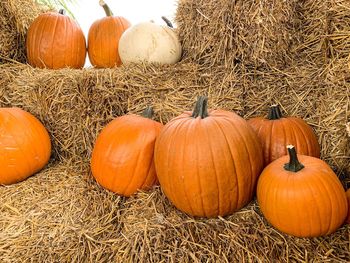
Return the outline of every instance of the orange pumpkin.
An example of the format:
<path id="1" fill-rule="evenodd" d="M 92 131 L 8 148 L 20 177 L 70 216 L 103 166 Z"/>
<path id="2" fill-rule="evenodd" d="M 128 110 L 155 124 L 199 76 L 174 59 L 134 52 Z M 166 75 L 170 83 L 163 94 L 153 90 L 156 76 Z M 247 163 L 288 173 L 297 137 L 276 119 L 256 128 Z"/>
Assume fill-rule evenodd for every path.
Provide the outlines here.
<path id="1" fill-rule="evenodd" d="M 263 117 L 251 118 L 248 122 L 256 132 L 263 146 L 265 166 L 278 158 L 287 154 L 286 145 L 292 144 L 296 146 L 297 152 L 299 154 L 307 155 L 319 158 L 320 156 L 320 147 L 316 136 L 312 129 L 305 121 L 300 118 L 294 117 L 283 117 L 280 110 L 279 105 L 272 105 L 270 109 L 267 119 Z"/>
<path id="2" fill-rule="evenodd" d="M 29 113 L 18 108 L 0 108 L 0 184 L 8 185 L 22 181 L 42 169 L 48 163 L 51 153 L 51 144 L 48 132 L 38 119 Z"/>
<path id="3" fill-rule="evenodd" d="M 193 216 L 208 217 L 224 216 L 230 214 L 246 205 L 253 197 L 258 176 L 263 168 L 263 156 L 259 140 L 254 132 L 244 119 L 232 112 L 221 110 L 207 110 L 207 97 L 199 97 L 193 112 L 186 112 L 167 123 L 156 141 L 155 154 L 155 162 L 158 178 L 162 189 L 165 194 L 176 207 L 182 211 Z"/>
<path id="4" fill-rule="evenodd" d="M 77 23 L 72 19 L 64 14 L 62 9 L 59 13 L 49 12 L 39 15 L 30 26 L 28 32 L 27 37 L 26 48 L 28 61 L 30 65 L 41 68 L 58 69 L 67 67 L 74 68 L 81 68 L 85 65 L 86 51 L 86 41 L 83 32 Z"/>
<path id="5" fill-rule="evenodd" d="M 109 190 L 124 196 L 129 196 L 135 193 L 139 189 L 148 189 L 154 185 L 157 181 L 153 157 L 155 141 L 163 125 L 151 119 L 152 113 L 151 107 L 144 111 L 142 116 L 132 114 L 119 117 L 110 122 L 101 132 L 97 139 L 92 153 L 91 164 L 91 170 L 94 177 L 100 185 Z"/>
<path id="6" fill-rule="evenodd" d="M 346 223 L 350 224 L 350 190 L 349 188 L 346 192 L 347 199 L 348 203 L 348 212 L 346 220 Z"/>
<path id="7" fill-rule="evenodd" d="M 297 155 L 294 146 L 288 146 L 289 156 L 284 156 L 274 161 L 265 168 L 259 178 L 257 189 L 257 199 L 261 210 L 263 214 L 272 226 L 285 233 L 299 237 L 316 237 L 330 234 L 337 230 L 343 223 L 348 212 L 348 207 L 346 195 L 341 183 L 336 175 L 328 165 L 323 161 L 314 157 L 303 155 Z"/>
<path id="8" fill-rule="evenodd" d="M 122 34 L 125 30 L 131 26 L 130 22 L 124 18 L 120 16 L 113 16 L 113 14 L 109 7 L 103 2 L 105 1 L 100 1 L 100 5 L 104 8 L 107 16 L 94 22 L 91 26 L 89 30 L 88 37 L 88 54 L 90 61 L 92 65 L 98 68 L 109 68 L 121 65 L 122 63 L 118 53 L 119 40 Z"/>

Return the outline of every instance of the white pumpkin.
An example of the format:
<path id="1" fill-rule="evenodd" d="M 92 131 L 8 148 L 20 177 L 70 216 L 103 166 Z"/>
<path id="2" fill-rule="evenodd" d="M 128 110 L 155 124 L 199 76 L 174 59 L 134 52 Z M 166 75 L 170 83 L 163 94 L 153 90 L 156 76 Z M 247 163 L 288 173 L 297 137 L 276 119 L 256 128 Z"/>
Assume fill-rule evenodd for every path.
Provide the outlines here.
<path id="1" fill-rule="evenodd" d="M 119 41 L 119 55 L 123 63 L 134 62 L 134 63 L 141 62 L 168 64 L 174 64 L 180 60 L 182 52 L 182 48 L 177 34 L 171 27 L 158 25 L 152 22 L 142 22 L 127 29 L 122 35 Z"/>

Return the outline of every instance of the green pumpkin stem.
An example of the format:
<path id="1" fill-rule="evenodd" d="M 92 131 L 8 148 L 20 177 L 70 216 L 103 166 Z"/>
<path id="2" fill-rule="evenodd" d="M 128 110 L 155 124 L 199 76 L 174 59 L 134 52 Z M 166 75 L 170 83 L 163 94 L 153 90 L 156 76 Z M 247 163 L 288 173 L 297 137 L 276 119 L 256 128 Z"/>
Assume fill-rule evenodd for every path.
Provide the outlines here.
<path id="1" fill-rule="evenodd" d="M 295 172 L 295 173 L 303 169 L 304 167 L 304 165 L 300 163 L 297 157 L 297 154 L 294 146 L 292 145 L 288 145 L 287 147 L 290 159 L 289 163 L 287 163 L 284 165 L 284 169 L 288 171 Z"/>
<path id="2" fill-rule="evenodd" d="M 153 107 L 149 106 L 147 106 L 147 108 L 142 112 L 141 116 L 147 118 L 152 119 L 154 114 L 154 112 Z"/>
<path id="3" fill-rule="evenodd" d="M 173 28 L 173 25 L 169 19 L 164 16 L 160 17 L 164 20 L 168 27 Z"/>
<path id="4" fill-rule="evenodd" d="M 277 120 L 283 117 L 282 112 L 281 114 L 280 106 L 276 104 L 277 105 L 272 105 L 270 108 L 268 116 L 269 121 L 270 120 Z"/>
<path id="5" fill-rule="evenodd" d="M 99 2 L 100 6 L 102 6 L 106 14 L 106 16 L 113 16 L 113 12 L 112 11 L 109 7 L 104 1 L 105 0 L 100 0 Z"/>
<path id="6" fill-rule="evenodd" d="M 208 98 L 205 96 L 199 96 L 194 108 L 193 112 L 191 116 L 191 117 L 195 118 L 199 117 L 202 119 L 203 119 L 209 116 L 208 112 L 208 108 L 207 106 L 208 102 Z"/>
<path id="7" fill-rule="evenodd" d="M 59 12 L 59 14 L 64 15 L 65 15 L 66 11 L 64 9 L 60 9 Z"/>

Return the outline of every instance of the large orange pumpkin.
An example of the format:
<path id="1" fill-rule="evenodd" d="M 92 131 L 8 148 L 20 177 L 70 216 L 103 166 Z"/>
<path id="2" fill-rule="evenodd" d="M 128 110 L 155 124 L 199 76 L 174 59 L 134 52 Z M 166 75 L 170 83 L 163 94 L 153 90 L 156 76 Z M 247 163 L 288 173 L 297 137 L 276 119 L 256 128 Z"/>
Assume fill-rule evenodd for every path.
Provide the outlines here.
<path id="1" fill-rule="evenodd" d="M 282 232 L 299 237 L 316 237 L 330 234 L 337 230 L 343 223 L 348 212 L 348 207 L 346 195 L 341 183 L 336 175 L 326 163 L 318 158 L 302 155 L 297 155 L 294 146 L 288 146 L 289 155 L 284 156 L 274 161 L 265 168 L 259 178 L 257 189 L 257 199 L 262 213 L 271 224 Z"/>
<path id="2" fill-rule="evenodd" d="M 86 41 L 83 32 L 77 23 L 72 19 L 64 14 L 62 9 L 59 13 L 49 12 L 39 15 L 30 26 L 28 32 L 27 37 L 26 48 L 28 61 L 30 65 L 41 68 L 58 69 L 67 67 L 74 68 L 81 68 L 85 65 L 86 51 Z"/>
<path id="3" fill-rule="evenodd" d="M 104 1 L 100 1 L 100 5 L 104 8 L 107 16 L 94 22 L 91 26 L 89 30 L 88 37 L 88 54 L 90 61 L 92 65 L 98 68 L 109 68 L 121 65 L 122 63 L 118 53 L 119 40 L 122 34 L 125 30 L 131 26 L 130 22 L 126 19 L 120 16 L 113 16 L 113 13 Z"/>
<path id="4" fill-rule="evenodd" d="M 0 184 L 8 185 L 22 181 L 42 169 L 48 163 L 51 153 L 51 145 L 48 132 L 38 119 L 29 113 L 18 108 L 0 108 Z"/>
<path id="5" fill-rule="evenodd" d="M 286 145 L 294 144 L 299 154 L 307 155 L 319 158 L 320 156 L 320 147 L 316 136 L 311 127 L 303 120 L 297 117 L 283 117 L 280 110 L 279 105 L 274 105 L 270 107 L 268 118 L 260 117 L 253 118 L 247 121 L 256 132 L 263 146 L 265 165 L 269 164 L 274 160 L 287 154 Z"/>
<path id="6" fill-rule="evenodd" d="M 155 153 L 156 170 L 161 187 L 165 194 L 176 207 L 186 213 L 194 216 L 207 217 L 225 216 L 241 208 L 251 201 L 254 193 L 257 179 L 263 168 L 263 156 L 259 140 L 253 130 L 244 119 L 232 112 L 221 110 L 207 110 L 207 97 L 199 97 L 193 112 L 186 112 L 167 123 L 160 134 L 156 142 Z"/>
<path id="7" fill-rule="evenodd" d="M 130 196 L 139 189 L 147 189 L 154 185 L 157 181 L 153 157 L 155 141 L 163 125 L 151 119 L 152 112 L 149 108 L 144 111 L 142 116 L 132 114 L 119 117 L 110 122 L 101 132 L 97 139 L 92 153 L 91 164 L 92 174 L 100 185 L 109 190 L 124 196 Z"/>

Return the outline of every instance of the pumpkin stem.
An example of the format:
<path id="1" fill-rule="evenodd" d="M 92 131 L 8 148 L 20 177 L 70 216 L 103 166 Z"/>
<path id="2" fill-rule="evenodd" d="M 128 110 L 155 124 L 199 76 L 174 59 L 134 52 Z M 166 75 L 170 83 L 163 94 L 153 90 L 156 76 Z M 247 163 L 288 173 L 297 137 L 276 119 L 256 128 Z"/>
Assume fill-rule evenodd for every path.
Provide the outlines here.
<path id="1" fill-rule="evenodd" d="M 287 163 L 284 165 L 284 169 L 288 171 L 295 172 L 297 172 L 303 169 L 304 167 L 304 165 L 300 163 L 297 157 L 297 154 L 294 146 L 292 145 L 288 145 L 287 147 L 290 159 L 289 163 Z"/>
<path id="2" fill-rule="evenodd" d="M 173 28 L 173 25 L 169 19 L 164 16 L 160 17 L 164 20 L 168 27 Z"/>
<path id="3" fill-rule="evenodd" d="M 104 1 L 105 0 L 100 0 L 99 2 L 100 6 L 102 6 L 107 16 L 113 16 L 113 12 L 112 11 L 109 7 Z"/>
<path id="4" fill-rule="evenodd" d="M 195 118 L 199 117 L 202 119 L 203 119 L 209 116 L 208 111 L 207 105 L 208 101 L 208 98 L 205 96 L 199 96 L 196 103 L 192 114 L 191 117 Z"/>
<path id="5" fill-rule="evenodd" d="M 151 119 L 153 118 L 154 110 L 153 112 L 153 107 L 149 106 L 147 106 L 147 108 L 142 112 L 141 116 L 147 118 Z"/>
<path id="6" fill-rule="evenodd" d="M 279 119 L 283 117 L 281 112 L 280 107 L 277 103 L 276 105 L 271 105 L 268 116 L 269 121 L 270 120 L 275 120 Z"/>
<path id="7" fill-rule="evenodd" d="M 65 15 L 66 11 L 64 9 L 60 9 L 59 12 L 59 14 L 64 15 Z"/>

